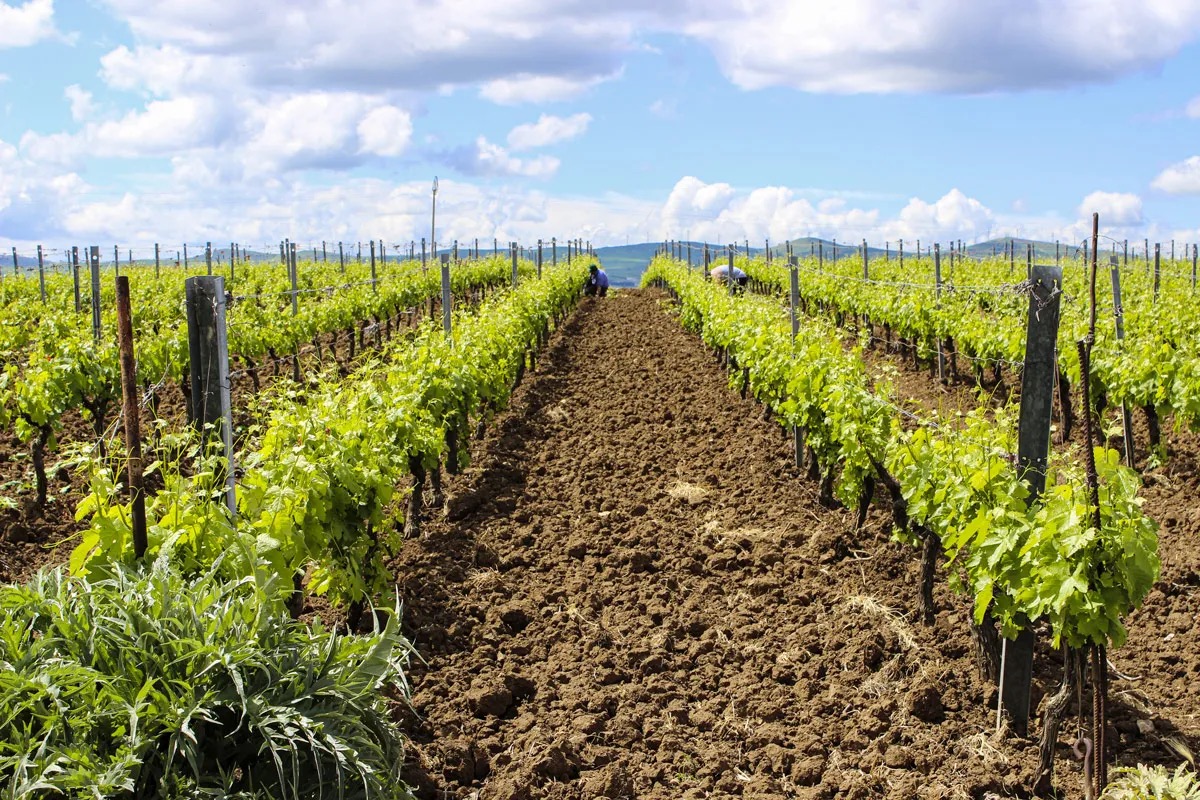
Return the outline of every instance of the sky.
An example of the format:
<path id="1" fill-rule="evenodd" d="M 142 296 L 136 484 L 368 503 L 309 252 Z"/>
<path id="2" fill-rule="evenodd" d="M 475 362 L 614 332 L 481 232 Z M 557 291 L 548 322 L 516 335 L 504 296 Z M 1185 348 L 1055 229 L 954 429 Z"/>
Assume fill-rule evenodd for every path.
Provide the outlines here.
<path id="1" fill-rule="evenodd" d="M 0 0 L 0 245 L 5 252 L 95 244 L 133 249 L 231 241 L 271 249 L 285 236 L 298 242 L 383 240 L 395 248 L 431 235 L 432 187 L 437 177 L 437 241 L 587 239 L 597 246 L 669 239 L 764 242 L 813 235 L 855 242 L 982 240 L 1007 235 L 1078 243 L 1088 234 L 1093 211 L 1112 239 L 1200 242 L 1200 0 L 655 0 L 242 0 Z"/>

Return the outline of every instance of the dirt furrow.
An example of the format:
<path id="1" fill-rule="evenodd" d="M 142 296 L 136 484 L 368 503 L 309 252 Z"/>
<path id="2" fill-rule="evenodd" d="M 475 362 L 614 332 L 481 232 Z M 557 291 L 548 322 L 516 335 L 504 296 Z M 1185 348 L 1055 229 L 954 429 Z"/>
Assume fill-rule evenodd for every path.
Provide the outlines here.
<path id="1" fill-rule="evenodd" d="M 1036 745 L 992 734 L 995 691 L 978 680 L 963 601 L 938 588 L 941 611 L 933 628 L 916 622 L 917 555 L 888 539 L 887 514 L 873 513 L 865 531 L 852 533 L 852 515 L 818 507 L 815 486 L 792 473 L 790 447 L 777 423 L 763 421 L 761 406 L 736 399 L 715 359 L 667 313 L 657 292 L 624 292 L 583 304 L 476 452 L 476 464 L 450 484 L 449 517 L 429 523 L 425 540 L 407 542 L 397 564 L 408 631 L 426 662 L 413 671 L 414 713 L 405 722 L 414 740 L 409 775 L 422 797 L 537 798 L 825 797 L 880 798 L 1013 796 L 1033 779 Z"/>

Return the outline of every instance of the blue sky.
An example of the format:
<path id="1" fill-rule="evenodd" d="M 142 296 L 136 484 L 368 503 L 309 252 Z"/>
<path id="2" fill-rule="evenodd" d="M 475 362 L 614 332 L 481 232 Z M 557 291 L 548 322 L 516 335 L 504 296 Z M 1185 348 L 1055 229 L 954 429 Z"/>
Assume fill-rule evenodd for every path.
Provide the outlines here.
<path id="1" fill-rule="evenodd" d="M 1200 0 L 1047 0 L 1037 3 L 1006 0 L 844 0 L 836 4 L 790 0 L 661 0 L 649 10 L 643 3 L 530 0 L 263 0 L 253 3 L 120 0 L 0 0 L 0 247 L 84 244 L 130 247 L 211 240 L 269 247 L 285 236 L 300 241 L 381 239 L 396 244 L 429 235 L 430 182 L 439 176 L 438 240 L 584 238 L 601 245 L 684 237 L 721 241 L 819 235 L 846 241 L 983 240 L 1006 234 L 1078 242 L 1095 210 L 1112 238 L 1200 241 Z"/>

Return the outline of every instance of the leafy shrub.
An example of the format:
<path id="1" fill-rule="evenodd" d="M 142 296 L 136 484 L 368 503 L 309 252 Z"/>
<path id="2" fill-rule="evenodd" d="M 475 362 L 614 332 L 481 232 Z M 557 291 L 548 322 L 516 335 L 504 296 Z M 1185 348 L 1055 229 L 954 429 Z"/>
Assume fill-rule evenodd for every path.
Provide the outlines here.
<path id="1" fill-rule="evenodd" d="M 1103 795 L 1103 800 L 1200 800 L 1200 783 L 1195 775 L 1186 770 L 1185 765 L 1181 765 L 1173 774 L 1161 766 L 1148 767 L 1141 764 L 1134 768 L 1121 768 L 1114 771 L 1115 779 L 1111 781 Z"/>
<path id="2" fill-rule="evenodd" d="M 389 718 L 385 695 L 405 697 L 408 689 L 403 670 L 411 649 L 398 632 L 398 614 L 391 614 L 384 629 L 364 637 L 343 635 L 289 619 L 272 585 L 259 585 L 251 578 L 226 584 L 208 575 L 187 579 L 160 564 L 140 569 L 119 566 L 103 578 L 71 577 L 61 569 L 39 573 L 26 585 L 0 585 L 0 796 L 6 800 L 53 798 L 336 798 L 408 797 L 397 775 L 403 759 L 400 733 Z"/>

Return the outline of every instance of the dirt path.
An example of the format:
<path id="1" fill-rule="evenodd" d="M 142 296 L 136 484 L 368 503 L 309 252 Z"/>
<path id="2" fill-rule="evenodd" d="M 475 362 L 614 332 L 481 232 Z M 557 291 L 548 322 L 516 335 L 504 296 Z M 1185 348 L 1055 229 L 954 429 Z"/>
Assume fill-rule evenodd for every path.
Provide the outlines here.
<path id="1" fill-rule="evenodd" d="M 406 722 L 415 740 L 410 777 L 423 797 L 538 798 L 844 797 L 849 798 L 978 798 L 991 791 L 1006 797 L 1032 782 L 1036 745 L 990 735 L 995 691 L 978 680 L 963 601 L 938 588 L 942 611 L 932 629 L 915 623 L 916 554 L 887 540 L 884 514 L 874 512 L 865 532 L 851 534 L 851 515 L 819 508 L 814 485 L 792 474 L 790 449 L 777 423 L 762 421 L 760 406 L 736 400 L 715 360 L 664 311 L 655 293 L 623 293 L 582 306 L 477 452 L 476 465 L 452 483 L 451 518 L 428 524 L 426 540 L 407 543 L 397 565 L 409 631 L 427 664 L 413 671 L 415 717 Z M 1063 764 L 1066 780 L 1074 782 L 1075 766 Z"/>

